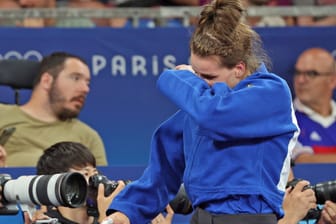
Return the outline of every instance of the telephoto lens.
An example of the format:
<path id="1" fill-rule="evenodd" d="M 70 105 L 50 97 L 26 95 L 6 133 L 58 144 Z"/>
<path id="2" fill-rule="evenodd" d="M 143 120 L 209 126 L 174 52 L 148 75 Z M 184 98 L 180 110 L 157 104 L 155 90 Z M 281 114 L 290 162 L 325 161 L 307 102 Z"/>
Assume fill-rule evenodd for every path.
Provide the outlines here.
<path id="1" fill-rule="evenodd" d="M 333 202 L 336 202 L 336 180 L 332 180 L 334 181 L 328 181 L 316 184 L 316 185 L 311 188 L 315 191 L 316 198 L 318 204 L 324 204 L 326 200 L 329 200 Z"/>
<path id="2" fill-rule="evenodd" d="M 11 179 L 8 174 L 4 174 L 0 175 L 0 184 L 2 187 L 2 197 L 1 201 L 4 205 L 12 203 L 17 203 L 31 205 L 61 206 L 73 208 L 80 207 L 85 203 L 87 192 L 87 183 L 85 178 L 82 174 L 74 172 L 70 172 L 68 173 L 62 173 L 51 175 L 41 175 L 21 176 L 16 179 Z"/>

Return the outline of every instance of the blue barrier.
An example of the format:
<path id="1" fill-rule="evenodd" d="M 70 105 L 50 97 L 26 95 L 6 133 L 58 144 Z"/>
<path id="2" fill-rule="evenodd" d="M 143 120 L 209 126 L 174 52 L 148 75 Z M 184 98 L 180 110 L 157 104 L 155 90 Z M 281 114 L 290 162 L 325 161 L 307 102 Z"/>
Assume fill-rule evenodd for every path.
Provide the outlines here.
<path id="1" fill-rule="evenodd" d="M 188 63 L 189 54 L 188 43 L 192 30 L 188 28 L 124 29 L 97 28 L 93 29 L 70 29 L 50 28 L 40 29 L 18 28 L 1 28 L 0 33 L 0 58 L 26 58 L 37 60 L 53 51 L 65 50 L 83 56 L 90 64 L 92 75 L 91 92 L 88 97 L 86 105 L 79 117 L 92 126 L 101 134 L 107 150 L 108 161 L 110 165 L 142 166 L 147 164 L 151 136 L 158 124 L 175 111 L 176 107 L 160 94 L 155 86 L 158 75 L 165 69 L 172 68 L 177 64 Z M 286 79 L 291 86 L 291 79 L 292 69 L 296 58 L 301 51 L 308 47 L 319 46 L 335 52 L 336 27 L 326 27 L 304 28 L 289 27 L 287 28 L 260 28 L 255 30 L 261 35 L 265 48 L 273 62 L 273 71 Z M 14 93 L 3 87 L 0 91 L 0 101 L 13 102 Z M 30 91 L 23 91 L 22 103 L 29 97 Z"/>

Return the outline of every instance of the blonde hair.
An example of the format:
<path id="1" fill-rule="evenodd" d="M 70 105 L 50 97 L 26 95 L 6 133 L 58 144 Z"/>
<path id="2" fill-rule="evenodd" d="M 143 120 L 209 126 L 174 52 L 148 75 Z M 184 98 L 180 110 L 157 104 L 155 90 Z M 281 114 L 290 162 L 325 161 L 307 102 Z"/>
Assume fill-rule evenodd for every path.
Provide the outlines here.
<path id="1" fill-rule="evenodd" d="M 194 33 L 190 42 L 190 48 L 192 53 L 201 57 L 214 56 L 212 55 L 219 56 L 221 65 L 231 68 L 241 62 L 245 63 L 249 71 L 255 71 L 263 61 L 267 66 L 270 66 L 270 62 L 268 57 L 261 46 L 261 41 L 259 35 L 247 25 L 242 22 L 242 18 L 245 11 L 240 1 L 238 0 L 213 0 L 212 2 L 204 6 Z"/>

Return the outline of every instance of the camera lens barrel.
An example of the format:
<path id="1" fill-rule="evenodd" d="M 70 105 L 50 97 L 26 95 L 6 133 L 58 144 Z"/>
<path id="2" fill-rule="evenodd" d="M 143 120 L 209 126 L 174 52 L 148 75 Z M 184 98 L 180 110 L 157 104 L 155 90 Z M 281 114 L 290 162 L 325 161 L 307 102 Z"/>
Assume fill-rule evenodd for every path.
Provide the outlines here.
<path id="1" fill-rule="evenodd" d="M 87 191 L 87 184 L 83 174 L 72 172 L 74 173 L 63 173 L 51 175 L 27 176 L 22 176 L 16 179 L 7 180 L 3 185 L 3 191 L 4 201 L 10 203 L 17 203 L 34 205 L 47 205 L 71 207 L 73 208 L 81 206 L 85 202 Z"/>
<path id="2" fill-rule="evenodd" d="M 316 184 L 313 189 L 314 189 L 316 198 L 317 200 L 317 204 L 324 204 L 326 200 L 330 200 L 331 201 L 336 202 L 336 180 L 332 180 L 334 181 L 328 181 Z"/>

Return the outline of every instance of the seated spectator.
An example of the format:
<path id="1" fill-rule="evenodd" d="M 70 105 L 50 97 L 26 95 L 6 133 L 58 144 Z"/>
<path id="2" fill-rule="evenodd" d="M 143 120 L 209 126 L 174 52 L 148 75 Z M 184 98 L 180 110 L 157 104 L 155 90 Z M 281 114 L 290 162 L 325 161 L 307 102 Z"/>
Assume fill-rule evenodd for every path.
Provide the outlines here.
<path id="1" fill-rule="evenodd" d="M 107 163 L 104 146 L 101 138 L 97 132 L 86 124 L 77 118 L 85 103 L 85 100 L 90 90 L 89 86 L 90 80 L 90 69 L 84 60 L 77 56 L 63 52 L 56 52 L 44 57 L 40 65 L 40 70 L 36 77 L 31 96 L 27 103 L 23 105 L 14 105 L 0 104 L 0 130 L 6 127 L 16 127 L 16 130 L 6 143 L 5 148 L 7 156 L 6 166 L 35 166 L 38 159 L 49 146 L 60 141 L 73 141 L 80 142 L 89 148 L 97 159 L 98 165 L 106 165 Z"/>
<path id="2" fill-rule="evenodd" d="M 210 0 L 141 0 L 143 1 L 137 0 L 126 0 L 119 4 L 115 4 L 114 7 L 148 7 L 171 6 L 198 6 L 203 5 L 210 2 Z M 159 20 L 155 20 L 150 18 L 140 18 L 138 27 L 153 28 L 157 26 L 172 27 L 179 27 L 183 26 L 183 18 L 171 18 L 167 18 Z M 125 18 L 114 18 L 110 20 L 110 25 L 115 28 L 128 27 L 133 27 L 132 20 Z M 197 23 L 197 18 L 190 16 L 190 20 L 189 24 L 193 25 Z"/>
<path id="3" fill-rule="evenodd" d="M 322 17 L 316 17 L 309 15 L 305 16 L 301 16 L 297 17 L 297 25 L 300 26 L 335 26 L 336 24 L 336 16 L 334 15 Z M 293 0 L 293 5 L 298 6 L 320 6 L 335 5 L 336 1 L 332 0 L 304 0 L 306 1 L 298 0 Z"/>
<path id="4" fill-rule="evenodd" d="M 269 4 L 267 5 L 272 6 L 277 6 L 275 7 L 281 6 L 279 7 L 284 6 L 292 6 L 292 0 L 269 0 Z M 296 21 L 294 16 L 282 16 L 282 17 L 285 21 L 287 26 L 292 26 L 296 25 Z"/>
<path id="5" fill-rule="evenodd" d="M 294 82 L 294 87 L 295 95 L 294 106 L 296 110 L 296 115 L 301 132 L 299 136 L 299 143 L 295 148 L 292 155 L 294 160 L 298 163 L 336 163 L 336 103 L 333 99 L 333 93 L 336 87 L 336 81 L 335 60 L 329 51 L 321 48 L 310 48 L 301 53 L 297 60 L 295 65 Z"/>
<path id="6" fill-rule="evenodd" d="M 0 3 L 0 9 L 20 9 L 20 5 L 18 4 L 16 0 L 1 0 Z M 17 19 L 11 19 L 7 18 L 9 19 L 0 19 L 0 26 L 5 26 L 5 27 L 9 26 L 10 27 L 17 26 L 18 24 L 18 23 Z"/>
<path id="7" fill-rule="evenodd" d="M 97 25 L 104 25 L 101 24 L 103 20 L 98 20 L 87 18 L 56 18 L 58 19 L 50 18 L 27 18 L 22 21 L 21 26 L 28 27 L 48 27 L 52 26 L 59 27 L 94 27 Z M 19 3 L 22 8 L 56 8 L 57 4 L 56 0 L 19 0 Z M 95 0 L 86 1 L 72 0 L 64 5 L 67 7 L 92 8 L 104 8 L 104 4 L 99 1 L 93 1 Z M 108 25 L 108 20 L 105 20 L 105 25 Z"/>
<path id="8" fill-rule="evenodd" d="M 287 25 L 285 19 L 280 16 L 270 16 L 254 17 L 247 15 L 245 19 L 246 19 L 247 24 L 248 24 L 255 27 L 270 27 L 268 26 L 277 27 L 282 27 Z M 243 2 L 246 8 L 253 6 L 266 6 L 269 4 L 270 0 L 244 0 Z"/>
<path id="9" fill-rule="evenodd" d="M 72 18 L 74 19 L 70 19 L 62 20 L 57 22 L 56 26 L 61 27 L 88 27 L 105 26 L 109 26 L 109 19 L 101 18 Z M 65 7 L 74 8 L 78 8 L 99 9 L 105 9 L 108 7 L 100 1 L 98 0 L 88 0 L 84 1 L 80 0 L 68 0 L 68 2 Z"/>
<path id="10" fill-rule="evenodd" d="M 160 5 L 177 6 L 200 6 L 205 4 L 210 3 L 211 0 L 158 0 L 160 4 Z"/>
<path id="11" fill-rule="evenodd" d="M 56 6 L 56 0 L 43 0 L 45 1 L 37 0 L 18 0 L 19 4 L 21 8 L 55 8 Z M 20 26 L 27 27 L 44 27 L 51 26 L 55 25 L 55 20 L 50 18 L 25 18 L 20 24 Z"/>
<path id="12" fill-rule="evenodd" d="M 201 6 L 207 4 L 211 2 L 211 0 L 158 0 L 159 4 L 162 6 Z M 172 18 L 172 19 L 167 21 L 166 26 L 172 27 L 177 26 L 181 27 L 183 24 L 181 18 L 180 20 Z M 198 17 L 192 16 L 190 16 L 189 20 L 189 24 L 192 25 L 196 25 L 198 21 Z"/>

